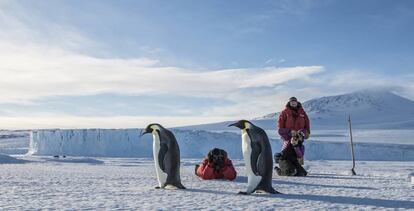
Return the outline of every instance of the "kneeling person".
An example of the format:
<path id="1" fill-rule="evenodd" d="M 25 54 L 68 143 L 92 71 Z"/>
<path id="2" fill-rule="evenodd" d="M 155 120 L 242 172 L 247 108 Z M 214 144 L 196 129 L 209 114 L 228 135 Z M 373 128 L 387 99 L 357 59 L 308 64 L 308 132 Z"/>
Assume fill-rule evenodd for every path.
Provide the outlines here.
<path id="1" fill-rule="evenodd" d="M 215 179 L 219 179 L 234 180 L 237 174 L 231 160 L 228 157 L 227 152 L 221 149 L 215 148 L 210 150 L 207 156 L 200 165 L 196 165 L 195 174 L 205 180 Z"/>
<path id="2" fill-rule="evenodd" d="M 276 173 L 280 176 L 306 176 L 307 174 L 306 170 L 302 166 L 300 163 L 300 160 L 303 159 L 303 147 L 304 149 L 303 143 L 304 137 L 303 133 L 296 131 L 290 131 L 290 141 L 283 150 L 279 153 L 275 154 L 275 162 L 279 164 L 279 167 L 275 167 Z"/>

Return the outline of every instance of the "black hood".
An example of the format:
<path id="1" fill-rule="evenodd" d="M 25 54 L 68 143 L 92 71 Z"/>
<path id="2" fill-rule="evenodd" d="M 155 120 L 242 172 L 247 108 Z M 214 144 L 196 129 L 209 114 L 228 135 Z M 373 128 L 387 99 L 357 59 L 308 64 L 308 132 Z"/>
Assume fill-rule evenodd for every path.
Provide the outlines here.
<path id="1" fill-rule="evenodd" d="M 298 104 L 296 108 L 291 107 L 289 101 L 286 105 L 286 109 L 287 107 L 288 109 L 297 111 L 301 109 L 302 108 L 302 104 L 299 102 L 296 103 Z"/>

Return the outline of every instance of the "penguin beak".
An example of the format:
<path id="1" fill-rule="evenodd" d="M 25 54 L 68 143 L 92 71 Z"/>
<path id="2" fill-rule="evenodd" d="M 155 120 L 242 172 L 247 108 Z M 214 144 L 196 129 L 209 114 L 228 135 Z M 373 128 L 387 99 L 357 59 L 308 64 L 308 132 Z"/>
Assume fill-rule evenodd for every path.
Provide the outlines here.
<path id="1" fill-rule="evenodd" d="M 240 129 L 243 129 L 243 126 L 241 122 L 239 121 L 237 122 L 236 122 L 232 124 L 228 125 L 228 127 L 232 127 L 232 126 L 236 127 Z"/>
<path id="2" fill-rule="evenodd" d="M 142 129 L 140 134 L 140 138 L 141 137 L 146 134 L 148 133 L 152 133 L 151 132 L 147 127 L 146 129 Z"/>

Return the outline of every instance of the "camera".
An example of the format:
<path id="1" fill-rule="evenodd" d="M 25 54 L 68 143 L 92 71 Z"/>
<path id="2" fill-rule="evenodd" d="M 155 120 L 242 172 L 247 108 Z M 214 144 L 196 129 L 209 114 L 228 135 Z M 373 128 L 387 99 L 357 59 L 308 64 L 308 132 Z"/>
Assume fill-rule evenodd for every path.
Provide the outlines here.
<path id="1" fill-rule="evenodd" d="M 303 132 L 302 134 L 298 131 L 296 131 L 292 130 L 291 133 L 292 138 L 291 138 L 290 142 L 293 146 L 297 146 L 302 144 L 303 140 L 303 135 L 302 137 Z"/>
<path id="2" fill-rule="evenodd" d="M 220 170 L 220 168 L 224 167 L 224 161 L 226 152 L 224 150 L 216 148 L 215 148 L 208 153 L 208 158 L 209 162 L 213 164 L 215 170 L 218 171 Z"/>

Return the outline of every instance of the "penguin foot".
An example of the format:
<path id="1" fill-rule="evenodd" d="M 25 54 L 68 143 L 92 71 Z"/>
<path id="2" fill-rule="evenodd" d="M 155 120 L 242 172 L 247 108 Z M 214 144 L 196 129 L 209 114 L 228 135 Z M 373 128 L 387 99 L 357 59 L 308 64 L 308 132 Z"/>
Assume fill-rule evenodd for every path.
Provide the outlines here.
<path id="1" fill-rule="evenodd" d="M 262 195 L 267 194 L 271 194 L 269 192 L 262 190 L 257 190 L 256 189 L 255 194 L 259 194 L 261 195 L 264 194 Z"/>
<path id="2" fill-rule="evenodd" d="M 182 185 L 179 187 L 177 188 L 181 189 L 188 189 Z"/>
<path id="3" fill-rule="evenodd" d="M 257 190 L 253 193 L 260 195 L 264 195 L 277 194 L 281 194 L 281 193 L 277 191 L 272 188 L 272 189 L 268 191 L 264 190 Z"/>
<path id="4" fill-rule="evenodd" d="M 243 195 L 250 195 L 250 194 L 246 192 L 241 191 L 239 192 L 238 193 L 238 194 Z"/>
<path id="5" fill-rule="evenodd" d="M 169 190 L 178 190 L 179 188 L 173 185 L 166 185 L 164 188 L 164 189 Z"/>
<path id="6" fill-rule="evenodd" d="M 161 189 L 161 187 L 157 186 L 156 185 L 155 189 Z"/>

